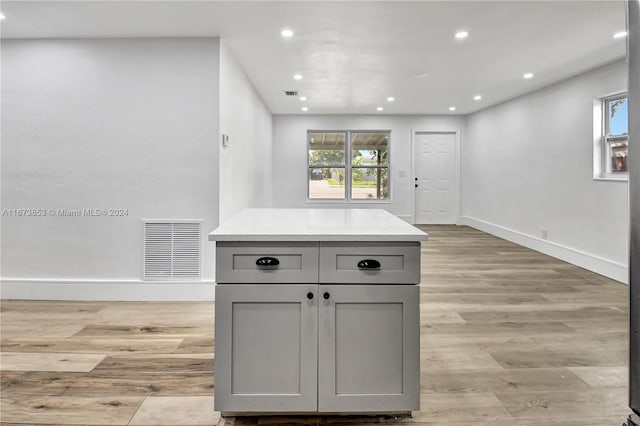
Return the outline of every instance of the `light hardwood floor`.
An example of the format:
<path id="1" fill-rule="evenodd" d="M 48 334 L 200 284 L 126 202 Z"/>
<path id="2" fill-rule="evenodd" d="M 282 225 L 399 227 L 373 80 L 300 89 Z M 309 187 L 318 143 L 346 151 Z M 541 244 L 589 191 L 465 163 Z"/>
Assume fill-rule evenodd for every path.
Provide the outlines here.
<path id="1" fill-rule="evenodd" d="M 421 410 L 409 418 L 367 417 L 221 419 L 212 409 L 214 389 L 213 328 L 214 306 L 210 303 L 118 303 L 3 301 L 1 305 L 1 420 L 4 424 L 185 425 L 298 423 L 465 425 L 566 425 L 619 426 L 627 415 L 627 338 L 628 286 L 467 227 L 432 226 L 424 228 L 432 238 L 422 246 L 421 322 Z"/>

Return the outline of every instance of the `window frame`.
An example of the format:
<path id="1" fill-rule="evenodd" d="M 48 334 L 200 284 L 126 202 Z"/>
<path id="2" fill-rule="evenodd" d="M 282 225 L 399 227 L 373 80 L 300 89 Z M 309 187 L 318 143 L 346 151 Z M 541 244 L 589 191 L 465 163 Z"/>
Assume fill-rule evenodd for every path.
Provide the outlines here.
<path id="1" fill-rule="evenodd" d="M 628 181 L 628 171 L 613 171 L 611 166 L 612 154 L 611 144 L 617 142 L 624 142 L 628 150 L 629 142 L 629 137 L 628 133 L 620 135 L 609 135 L 609 128 L 610 124 L 609 109 L 610 103 L 622 99 L 628 99 L 628 91 L 619 92 L 600 98 L 600 125 L 601 131 L 599 137 L 599 154 L 600 158 L 599 171 L 594 177 L 601 180 L 624 181 Z"/>
<path id="2" fill-rule="evenodd" d="M 307 189 L 307 201 L 316 202 L 327 202 L 331 203 L 333 202 L 344 203 L 348 198 L 347 176 L 351 174 L 347 170 L 349 164 L 348 149 L 350 145 L 348 131 L 342 130 L 308 130 L 307 133 L 306 144 L 307 148 L 306 152 L 307 162 L 307 169 L 306 173 L 307 179 L 306 185 Z M 344 165 L 325 165 L 311 164 L 309 156 L 310 146 L 310 133 L 344 133 L 345 137 L 344 150 L 345 148 L 344 157 Z M 344 169 L 345 179 L 345 194 L 343 198 L 316 198 L 314 199 L 310 198 L 310 190 L 311 170 L 318 168 L 335 168 Z"/>
<path id="3" fill-rule="evenodd" d="M 377 204 L 392 203 L 391 157 L 391 144 L 392 134 L 391 130 L 338 130 L 332 129 L 328 130 L 308 129 L 306 140 L 306 152 L 307 162 L 306 172 L 307 202 L 312 203 L 362 204 L 373 203 Z M 310 163 L 309 153 L 310 147 L 310 133 L 345 133 L 345 162 L 344 166 L 319 166 Z M 387 163 L 384 165 L 377 165 L 373 166 L 369 165 L 352 167 L 352 133 L 378 133 L 388 135 L 387 150 Z M 352 168 L 361 168 L 365 169 L 370 168 L 381 169 L 386 168 L 388 176 L 388 197 L 381 199 L 375 199 L 353 198 L 352 189 Z M 310 190 L 311 168 L 344 168 L 345 172 L 345 194 L 344 198 L 311 198 Z"/>

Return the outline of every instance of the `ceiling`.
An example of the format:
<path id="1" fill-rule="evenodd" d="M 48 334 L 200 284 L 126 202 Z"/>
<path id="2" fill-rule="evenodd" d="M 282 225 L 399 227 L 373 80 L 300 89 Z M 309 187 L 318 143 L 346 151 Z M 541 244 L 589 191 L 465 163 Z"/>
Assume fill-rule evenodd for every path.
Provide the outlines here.
<path id="1" fill-rule="evenodd" d="M 467 114 L 625 57 L 625 39 L 613 39 L 612 34 L 625 28 L 624 1 L 375 1 L 308 1 L 286 2 L 262 1 L 22 1 L 2 1 L 1 10 L 6 17 L 1 26 L 1 38 L 100 37 L 161 37 L 220 36 L 238 60 L 271 111 L 279 114 Z M 284 95 L 283 90 L 296 90 L 309 99 L 305 102 Z M 453 34 L 463 29 L 469 32 L 468 39 L 456 40 Z M 289 39 L 283 38 L 279 32 L 287 27 L 296 33 Z M 525 72 L 535 73 L 531 80 L 522 79 Z M 299 82 L 292 78 L 297 72 L 304 76 Z M 484 97 L 479 102 L 472 99 L 477 93 Z M 389 96 L 395 97 L 394 103 L 386 101 Z M 300 111 L 305 105 L 309 112 Z"/>

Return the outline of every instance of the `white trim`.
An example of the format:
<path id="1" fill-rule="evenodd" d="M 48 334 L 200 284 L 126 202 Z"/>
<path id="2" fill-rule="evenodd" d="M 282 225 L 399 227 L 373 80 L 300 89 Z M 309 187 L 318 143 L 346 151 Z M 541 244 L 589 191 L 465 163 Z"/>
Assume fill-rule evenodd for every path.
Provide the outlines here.
<path id="1" fill-rule="evenodd" d="M 620 172 L 616 173 L 608 172 L 609 167 L 609 146 L 606 139 L 606 125 L 607 121 L 606 114 L 606 102 L 613 99 L 628 98 L 628 91 L 625 89 L 594 98 L 593 103 L 593 180 L 602 181 L 628 181 L 628 172 Z M 628 133 L 626 138 L 628 146 Z"/>
<path id="2" fill-rule="evenodd" d="M 416 164 L 415 145 L 415 134 L 418 132 L 411 128 L 410 141 L 411 156 L 410 171 L 411 175 L 409 184 L 411 185 L 411 197 L 410 201 L 411 211 L 411 224 L 416 225 L 415 199 L 416 198 L 415 191 Z"/>
<path id="3" fill-rule="evenodd" d="M 601 177 L 594 177 L 593 180 L 596 181 L 615 182 L 628 182 L 628 176 L 625 175 L 624 177 L 613 177 L 615 176 L 609 177 L 605 176 Z"/>
<path id="4" fill-rule="evenodd" d="M 455 147 L 456 151 L 455 155 L 456 173 L 456 190 L 457 196 L 454 205 L 455 224 L 460 224 L 461 216 L 461 199 L 462 195 L 461 174 L 461 133 L 460 129 L 448 130 L 419 130 L 411 129 L 411 155 L 412 159 L 411 164 L 411 172 L 413 179 L 410 180 L 412 193 L 411 202 L 412 219 L 410 223 L 416 225 L 416 219 L 415 201 L 416 195 L 415 186 L 416 169 L 417 171 L 416 163 L 415 142 L 416 134 L 430 133 L 431 134 L 455 134 Z"/>
<path id="5" fill-rule="evenodd" d="M 460 223 L 499 237 L 575 265 L 599 274 L 623 283 L 628 284 L 629 270 L 627 265 L 620 263 L 567 246 L 539 238 L 497 225 L 473 218 L 467 216 L 463 216 Z"/>
<path id="6" fill-rule="evenodd" d="M 0 299 L 49 300 L 107 301 L 213 301 L 215 297 L 215 286 L 213 281 L 176 281 L 152 282 L 136 280 L 78 280 L 2 278 L 0 286 Z"/>

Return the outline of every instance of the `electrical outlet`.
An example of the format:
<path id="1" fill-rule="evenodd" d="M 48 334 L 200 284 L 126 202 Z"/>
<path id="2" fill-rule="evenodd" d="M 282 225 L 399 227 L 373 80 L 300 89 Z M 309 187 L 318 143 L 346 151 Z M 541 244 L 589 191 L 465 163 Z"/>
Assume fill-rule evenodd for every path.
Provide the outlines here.
<path id="1" fill-rule="evenodd" d="M 541 237 L 543 240 L 547 240 L 548 238 L 548 233 L 547 229 L 543 228 L 541 228 Z"/>

